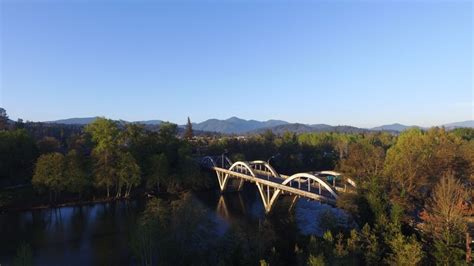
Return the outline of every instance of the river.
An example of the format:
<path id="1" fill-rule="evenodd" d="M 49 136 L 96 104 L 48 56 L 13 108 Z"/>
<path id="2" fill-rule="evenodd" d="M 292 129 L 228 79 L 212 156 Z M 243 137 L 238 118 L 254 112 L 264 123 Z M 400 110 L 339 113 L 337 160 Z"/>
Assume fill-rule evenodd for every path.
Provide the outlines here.
<path id="1" fill-rule="evenodd" d="M 7 213 L 0 215 L 0 265 L 11 265 L 15 256 L 18 246 L 23 243 L 27 243 L 31 247 L 34 265 L 126 265 L 135 264 L 130 249 L 130 234 L 137 222 L 138 218 L 145 208 L 147 199 L 139 200 L 123 200 L 115 202 Z M 266 216 L 257 191 L 251 184 L 247 184 L 242 192 L 227 193 L 222 195 L 217 191 L 194 192 L 190 196 L 194 199 L 188 203 L 204 209 L 212 222 L 212 229 L 218 237 L 222 236 L 231 228 L 235 226 L 242 226 L 246 228 L 258 227 L 261 221 L 265 219 L 274 224 L 274 236 L 284 249 L 278 252 L 291 254 L 293 247 L 280 242 L 293 241 L 297 236 L 312 234 L 321 235 L 325 229 L 321 222 L 328 213 L 332 213 L 338 223 L 347 226 L 349 217 L 339 210 L 330 206 L 316 202 L 299 199 L 290 212 L 291 197 L 282 197 L 271 214 Z M 334 223 L 330 218 L 328 223 Z"/>

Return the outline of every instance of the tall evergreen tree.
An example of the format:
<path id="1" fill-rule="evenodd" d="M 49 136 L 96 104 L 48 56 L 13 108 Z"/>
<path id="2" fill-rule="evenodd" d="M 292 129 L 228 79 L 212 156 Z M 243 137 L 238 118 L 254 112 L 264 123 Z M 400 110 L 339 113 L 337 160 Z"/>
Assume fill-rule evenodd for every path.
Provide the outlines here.
<path id="1" fill-rule="evenodd" d="M 186 128 L 184 136 L 187 139 L 192 139 L 194 134 L 193 133 L 192 123 L 191 122 L 189 117 L 188 116 Z"/>

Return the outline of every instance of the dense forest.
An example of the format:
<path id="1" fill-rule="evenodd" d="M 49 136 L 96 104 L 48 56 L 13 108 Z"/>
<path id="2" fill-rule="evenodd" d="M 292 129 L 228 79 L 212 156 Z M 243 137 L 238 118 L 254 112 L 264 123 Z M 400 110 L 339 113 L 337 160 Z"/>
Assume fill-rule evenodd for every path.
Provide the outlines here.
<path id="1" fill-rule="evenodd" d="M 227 154 L 233 160 L 271 159 L 271 164 L 281 173 L 334 169 L 357 181 L 357 192 L 344 194 L 338 199 L 337 206 L 351 215 L 358 227 L 349 230 L 332 221 L 322 237 L 304 237 L 292 240 L 294 244 L 291 261 L 300 265 L 417 265 L 421 264 L 464 265 L 468 259 L 466 240 L 468 218 L 472 217 L 472 185 L 474 181 L 474 129 L 463 128 L 447 131 L 441 127 L 427 130 L 411 129 L 397 135 L 381 132 L 351 134 L 333 133 L 274 134 L 270 131 L 242 138 L 228 137 L 194 137 L 190 121 L 184 133 L 178 136 L 177 125 L 165 122 L 152 131 L 138 124 L 121 124 L 103 117 L 84 127 L 10 121 L 3 110 L 0 121 L 0 209 L 7 210 L 25 206 L 46 205 L 93 200 L 107 200 L 165 194 L 175 196 L 170 198 L 154 197 L 150 199 L 131 239 L 131 248 L 138 264 L 153 265 L 159 261 L 166 264 L 278 265 L 284 263 L 274 236 L 276 228 L 264 221 L 257 232 L 250 232 L 244 228 L 232 228 L 219 243 L 202 243 L 195 247 L 182 244 L 197 239 L 212 239 L 208 232 L 199 229 L 208 222 L 200 208 L 190 208 L 188 191 L 216 188 L 216 182 L 213 176 L 200 173 L 198 156 Z M 205 245 L 212 245 L 214 249 L 225 248 L 224 258 L 211 254 Z M 169 228 L 187 228 L 188 232 L 181 232 L 177 229 L 170 235 Z M 183 256 L 171 256 L 177 252 Z"/>

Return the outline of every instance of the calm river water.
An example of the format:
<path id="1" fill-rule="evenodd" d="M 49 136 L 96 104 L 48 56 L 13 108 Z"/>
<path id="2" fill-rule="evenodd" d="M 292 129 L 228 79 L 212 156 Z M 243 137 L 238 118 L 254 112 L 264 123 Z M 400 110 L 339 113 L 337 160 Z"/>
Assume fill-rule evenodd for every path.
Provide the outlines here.
<path id="1" fill-rule="evenodd" d="M 34 265 L 129 265 L 133 263 L 130 248 L 130 232 L 136 223 L 139 216 L 146 206 L 146 199 L 129 201 L 125 200 L 111 203 L 107 203 L 10 213 L 0 215 L 0 265 L 11 265 L 18 247 L 21 243 L 28 243 L 32 248 Z M 215 230 L 218 235 L 222 235 L 232 226 L 236 224 L 244 224 L 248 226 L 257 226 L 265 216 L 263 207 L 256 188 L 247 183 L 244 191 L 236 193 L 228 193 L 223 196 L 217 191 L 211 191 L 192 193 L 193 203 L 208 210 L 210 217 L 215 223 Z M 347 220 L 347 216 L 339 210 L 326 205 L 301 199 L 297 201 L 293 212 L 288 211 L 291 202 L 290 198 L 282 197 L 269 218 L 276 223 L 285 223 L 285 234 L 311 234 L 322 235 L 322 229 L 319 223 L 322 214 L 329 212 L 334 213 L 342 221 Z"/>

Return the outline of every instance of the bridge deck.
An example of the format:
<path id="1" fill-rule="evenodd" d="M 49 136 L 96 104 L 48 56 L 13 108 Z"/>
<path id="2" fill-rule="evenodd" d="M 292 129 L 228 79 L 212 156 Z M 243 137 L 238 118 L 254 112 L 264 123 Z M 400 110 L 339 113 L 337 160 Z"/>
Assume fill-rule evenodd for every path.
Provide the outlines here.
<path id="1" fill-rule="evenodd" d="M 271 176 L 268 172 L 256 170 L 253 171 L 256 175 L 255 177 L 250 175 L 245 174 L 223 168 L 217 167 L 212 167 L 211 169 L 217 172 L 225 174 L 229 174 L 230 176 L 244 179 L 253 183 L 259 183 L 266 186 L 276 189 L 280 189 L 282 192 L 296 195 L 310 199 L 321 201 L 332 204 L 336 202 L 326 190 L 320 190 L 319 186 L 310 185 L 309 189 L 306 181 L 302 182 L 294 181 L 290 184 L 282 185 L 283 181 L 287 178 L 287 176 L 275 177 Z M 321 194 L 318 193 L 321 191 Z"/>

